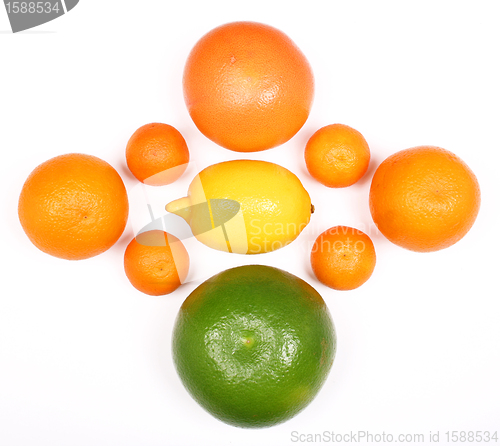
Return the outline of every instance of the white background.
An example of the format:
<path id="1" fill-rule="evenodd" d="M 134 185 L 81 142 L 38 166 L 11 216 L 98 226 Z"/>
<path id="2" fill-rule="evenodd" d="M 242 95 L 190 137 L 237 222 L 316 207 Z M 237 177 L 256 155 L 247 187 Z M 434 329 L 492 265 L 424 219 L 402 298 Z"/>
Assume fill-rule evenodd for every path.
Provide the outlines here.
<path id="1" fill-rule="evenodd" d="M 180 1 L 143 0 L 136 2 L 83 0 L 69 14 L 25 33 L 11 34 L 6 13 L 0 7 L 0 191 L 1 195 L 0 400 L 0 445 L 46 446 L 291 445 L 298 435 L 331 431 L 342 434 L 357 430 L 398 435 L 441 431 L 440 442 L 446 441 L 445 431 L 500 431 L 500 369 L 499 214 L 500 32 L 496 2 L 459 2 L 259 1 Z M 123 270 L 123 251 L 134 233 L 130 223 L 116 246 L 96 258 L 73 262 L 53 258 L 35 249 L 23 232 L 17 217 L 17 202 L 24 180 L 39 163 L 67 152 L 83 152 L 101 157 L 117 168 L 130 192 L 138 185 L 125 165 L 124 149 L 129 136 L 141 125 L 153 121 L 171 123 L 184 134 L 194 163 L 179 182 L 155 192 L 168 199 L 183 196 L 196 170 L 220 161 L 243 157 L 278 162 L 298 174 L 317 208 L 309 226 L 293 244 L 277 252 L 258 256 L 232 255 L 190 245 L 191 281 L 169 296 L 152 297 L 139 293 L 128 282 Z M 201 281 L 224 268 L 250 263 L 268 264 L 290 271 L 314 285 L 330 308 L 338 333 L 338 352 L 329 378 L 314 402 L 295 418 L 279 426 L 261 430 L 244 430 L 223 424 L 201 409 L 181 386 L 170 355 L 171 328 L 180 304 Z M 297 136 L 279 148 L 243 156 L 216 146 L 199 133 L 189 117 L 183 101 L 181 83 L 184 61 L 197 39 L 217 25 L 234 20 L 253 20 L 273 25 L 288 34 L 308 56 L 316 78 L 315 102 L 309 119 Z M 476 224 L 461 242 L 441 252 L 418 254 L 394 246 L 375 230 L 368 209 L 368 190 L 375 167 L 395 151 L 423 144 L 442 146 L 463 158 L 479 178 L 483 202 Z M 357 291 L 337 292 L 321 285 L 311 274 L 308 249 L 319 233 L 339 223 L 367 230 L 377 247 L 377 266 L 371 279 Z M 333 190 L 316 183 L 307 173 L 303 159 L 304 143 L 319 127 L 337 122 L 353 126 L 366 137 L 373 155 L 368 175 L 351 188 Z"/>

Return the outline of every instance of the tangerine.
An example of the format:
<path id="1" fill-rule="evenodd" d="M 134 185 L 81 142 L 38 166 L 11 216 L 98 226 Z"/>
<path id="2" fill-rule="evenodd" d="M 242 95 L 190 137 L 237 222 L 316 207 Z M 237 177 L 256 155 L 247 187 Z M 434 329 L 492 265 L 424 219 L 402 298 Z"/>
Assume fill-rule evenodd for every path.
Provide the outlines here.
<path id="1" fill-rule="evenodd" d="M 310 259 L 313 271 L 318 280 L 325 285 L 336 290 L 351 290 L 359 287 L 370 278 L 374 270 L 376 262 L 376 255 L 374 246 L 369 236 L 363 232 L 354 228 L 343 226 L 337 226 L 329 229 L 318 236 L 313 246 Z"/>
<path id="2" fill-rule="evenodd" d="M 155 296 L 169 294 L 176 290 L 186 279 L 189 268 L 189 256 L 182 242 L 176 237 L 166 232 L 159 230 L 152 230 L 138 234 L 127 246 L 124 256 L 124 267 L 126 275 L 133 286 L 143 293 Z"/>
<path id="3" fill-rule="evenodd" d="M 370 152 L 368 144 L 360 132 L 346 125 L 340 124 L 332 124 L 321 128 L 312 135 L 306 145 L 304 156 L 309 173 L 318 181 L 328 187 L 337 188 L 347 187 L 355 183 L 364 176 L 368 168 L 370 160 Z"/>
<path id="4" fill-rule="evenodd" d="M 170 125 L 161 123 L 151 123 L 143 126 L 136 130 L 129 140 L 126 149 L 126 159 L 128 167 L 135 177 L 141 182 L 148 185 L 159 186 L 170 184 L 178 179 L 185 171 L 190 157 L 187 145 L 182 135 L 177 129 Z"/>

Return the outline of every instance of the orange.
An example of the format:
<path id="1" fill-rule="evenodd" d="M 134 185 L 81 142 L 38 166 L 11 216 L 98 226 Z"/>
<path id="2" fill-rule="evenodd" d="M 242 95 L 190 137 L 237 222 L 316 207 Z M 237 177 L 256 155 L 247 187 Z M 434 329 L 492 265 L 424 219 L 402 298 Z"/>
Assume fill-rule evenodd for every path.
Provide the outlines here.
<path id="1" fill-rule="evenodd" d="M 362 285 L 371 277 L 376 263 L 376 253 L 370 237 L 361 231 L 350 227 L 342 226 L 337 226 L 331 228 L 319 235 L 314 244 L 311 253 L 311 265 L 314 273 L 319 281 L 325 285 L 336 290 L 352 290 Z"/>
<path id="2" fill-rule="evenodd" d="M 18 207 L 19 219 L 25 232 L 34 245 L 43 251 L 56 257 L 73 260 L 85 259 L 99 254 L 110 248 L 119 238 L 123 232 L 127 221 L 129 208 L 126 190 L 121 178 L 112 166 L 95 156 L 74 153 L 55 157 L 39 165 L 28 177 L 21 191 Z"/>
<path id="3" fill-rule="evenodd" d="M 183 81 L 185 102 L 192 119 L 200 131 L 211 140 L 228 149 L 239 152 L 252 152 L 265 150 L 282 144 L 294 136 L 307 120 L 312 103 L 314 90 L 314 80 L 310 66 L 305 56 L 290 38 L 276 28 L 256 22 L 233 22 L 215 28 L 200 39 L 189 54 L 185 67 Z"/>
<path id="4" fill-rule="evenodd" d="M 182 242 L 174 236 L 161 230 L 152 230 L 138 234 L 129 244 L 124 254 L 124 266 L 126 275 L 133 286 L 143 293 L 157 296 L 171 293 L 177 289 L 186 278 L 189 270 L 189 256 Z"/>
<path id="5" fill-rule="evenodd" d="M 186 143 L 183 137 L 179 131 L 170 125 L 161 123 L 151 123 L 141 127 L 133 134 L 128 142 L 126 149 L 126 158 L 129 169 L 138 180 L 148 185 L 159 186 L 170 184 L 179 178 L 185 172 L 189 158 L 189 151 Z"/>
<path id="6" fill-rule="evenodd" d="M 395 153 L 382 162 L 374 174 L 370 191 L 370 209 L 374 222 L 385 237 L 395 244 L 413 251 L 426 252 L 439 250 L 451 246 L 462 238 L 472 226 L 478 214 L 480 205 L 480 190 L 478 182 L 473 172 L 461 159 L 454 154 L 441 148 L 430 146 L 420 146 Z"/>
<path id="7" fill-rule="evenodd" d="M 328 187 L 339 188 L 350 186 L 363 177 L 367 170 L 370 160 L 370 152 L 368 144 L 360 132 L 346 125 L 340 124 L 333 124 L 321 128 L 310 137 L 305 149 L 305 160 L 308 171 L 316 180 Z"/>

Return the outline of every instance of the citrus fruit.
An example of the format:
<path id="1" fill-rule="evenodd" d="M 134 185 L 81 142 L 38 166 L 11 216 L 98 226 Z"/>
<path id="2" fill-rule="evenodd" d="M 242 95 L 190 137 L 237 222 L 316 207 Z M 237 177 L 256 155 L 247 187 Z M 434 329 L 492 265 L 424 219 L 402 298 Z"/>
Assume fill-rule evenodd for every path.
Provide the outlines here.
<path id="1" fill-rule="evenodd" d="M 151 230 L 139 234 L 128 244 L 124 256 L 124 266 L 126 275 L 133 286 L 143 293 L 157 296 L 171 293 L 177 289 L 186 278 L 189 270 L 189 256 L 182 242 L 174 236 L 161 230 Z"/>
<path id="2" fill-rule="evenodd" d="M 170 125 L 161 123 L 151 123 L 143 126 L 136 130 L 129 140 L 126 149 L 126 159 L 129 169 L 138 180 L 148 185 L 159 186 L 170 184 L 179 178 L 185 172 L 189 158 L 189 151 L 186 143 L 183 137 L 179 131 Z"/>
<path id="3" fill-rule="evenodd" d="M 189 54 L 184 70 L 183 83 L 185 101 L 189 112 L 195 124 L 202 133 L 216 143 L 230 150 L 241 152 L 253 152 L 272 148 L 289 140 L 303 125 L 308 117 L 314 95 L 314 80 L 310 66 L 305 56 L 290 38 L 276 28 L 256 22 L 233 22 L 215 28 L 200 39 Z"/>
<path id="4" fill-rule="evenodd" d="M 173 201 L 166 206 L 166 210 L 184 218 L 197 239 L 209 247 L 224 251 L 245 254 L 256 254 L 276 250 L 288 244 L 296 238 L 309 222 L 312 210 L 310 198 L 300 181 L 294 174 L 285 168 L 273 163 L 254 160 L 235 160 L 212 165 L 201 171 L 190 184 L 187 197 Z"/>
<path id="5" fill-rule="evenodd" d="M 28 177 L 21 191 L 18 207 L 19 219 L 25 232 L 34 245 L 44 252 L 60 258 L 73 260 L 84 259 L 100 254 L 110 248 L 119 238 L 123 232 L 127 222 L 129 206 L 126 190 L 121 178 L 114 168 L 103 160 L 91 155 L 73 153 L 55 157 L 39 165 Z"/>
<path id="6" fill-rule="evenodd" d="M 432 146 L 420 146 L 395 153 L 382 162 L 376 171 L 372 180 L 370 191 L 370 209 L 374 222 L 385 237 L 395 244 L 413 251 L 423 252 L 436 251 L 450 246 L 462 239 L 472 226 L 480 209 L 480 190 L 478 182 L 473 172 L 458 156 L 444 149 Z"/>
<path id="7" fill-rule="evenodd" d="M 310 174 L 318 181 L 328 187 L 337 188 L 347 187 L 357 182 L 366 173 L 370 160 L 370 150 L 365 138 L 357 130 L 342 124 L 333 124 L 321 128 L 313 134 L 307 143 L 304 154 L 307 168 Z"/>
<path id="8" fill-rule="evenodd" d="M 318 393 L 330 370 L 336 350 L 336 334 L 327 306 L 320 295 L 308 284 L 296 276 L 270 266 L 250 265 L 226 270 L 205 281 L 189 295 L 180 308 L 173 330 L 172 345 L 173 359 L 182 382 L 194 399 L 212 415 L 229 424 L 241 427 L 266 427 L 288 420 L 308 405 Z"/>
<path id="9" fill-rule="evenodd" d="M 359 230 L 344 226 L 337 226 L 329 229 L 318 236 L 313 245 L 310 258 L 313 271 L 318 280 L 325 285 L 336 290 L 352 290 L 362 285 L 371 277 L 376 263 L 376 255 L 374 246 L 369 236 Z"/>

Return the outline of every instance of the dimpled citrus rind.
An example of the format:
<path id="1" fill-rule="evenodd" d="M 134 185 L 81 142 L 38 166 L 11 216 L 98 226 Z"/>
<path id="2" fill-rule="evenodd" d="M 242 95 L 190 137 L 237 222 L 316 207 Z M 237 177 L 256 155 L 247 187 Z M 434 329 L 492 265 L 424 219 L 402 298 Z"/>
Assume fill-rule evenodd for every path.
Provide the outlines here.
<path id="1" fill-rule="evenodd" d="M 225 148 L 240 152 L 254 152 L 268 149 L 284 143 L 294 136 L 307 120 L 314 96 L 314 78 L 310 65 L 302 52 L 286 34 L 271 26 L 253 22 L 234 22 L 219 26 L 206 34 L 195 44 L 186 61 L 183 78 L 184 97 L 190 115 L 198 129 L 208 138 Z"/>
<path id="2" fill-rule="evenodd" d="M 126 226 L 129 210 L 127 194 L 123 181 L 116 170 L 108 163 L 92 155 L 71 153 L 54 157 L 37 166 L 26 179 L 19 197 L 18 212 L 20 222 L 25 232 L 33 244 L 43 252 L 62 259 L 79 260 L 95 256 L 109 249 L 121 236 Z"/>
<path id="3" fill-rule="evenodd" d="M 210 278 L 191 293 L 180 308 L 173 331 L 173 357 L 179 376 L 192 397 L 213 416 L 231 425 L 254 428 L 271 426 L 288 420 L 307 406 L 317 394 L 326 379 L 334 359 L 336 348 L 336 334 L 329 312 L 321 296 L 306 282 L 282 270 L 266 266 L 250 265 L 227 270 Z"/>
<path id="4" fill-rule="evenodd" d="M 452 152 L 433 146 L 420 146 L 395 153 L 382 162 L 375 172 L 371 183 L 369 204 L 372 217 L 378 228 L 387 239 L 397 245 L 413 251 L 428 252 L 440 250 L 451 246 L 463 238 L 472 227 L 478 215 L 481 200 L 479 184 L 476 177 L 468 165 Z"/>

